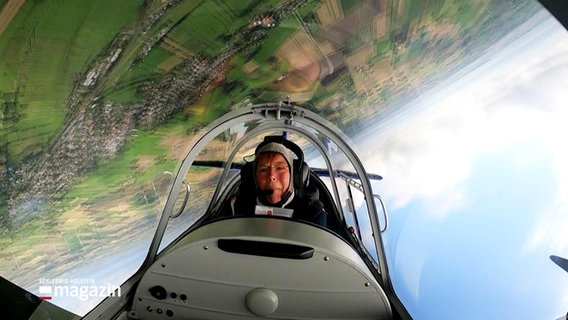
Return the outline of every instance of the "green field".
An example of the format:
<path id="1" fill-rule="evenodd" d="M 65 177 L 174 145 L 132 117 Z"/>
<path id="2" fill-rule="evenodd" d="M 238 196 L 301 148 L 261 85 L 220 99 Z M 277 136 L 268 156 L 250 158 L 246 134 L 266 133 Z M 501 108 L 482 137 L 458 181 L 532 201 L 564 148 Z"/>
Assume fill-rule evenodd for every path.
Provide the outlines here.
<path id="1" fill-rule="evenodd" d="M 0 140 L 10 163 L 16 166 L 27 157 L 46 151 L 70 116 L 68 100 L 74 88 L 75 94 L 88 91 L 79 81 L 90 69 L 115 37 L 128 26 L 136 25 L 137 14 L 142 10 L 143 1 L 129 2 L 128 6 L 111 0 L 97 3 L 86 1 L 26 2 L 0 40 L 0 58 L 3 72 L 0 76 L 0 104 L 3 117 L 0 129 Z M 167 37 L 195 53 L 213 57 L 225 48 L 227 37 L 238 40 L 241 27 L 266 11 L 270 4 L 257 1 L 236 2 L 214 1 L 184 1 L 158 20 L 155 27 L 123 48 L 122 56 L 101 87 L 100 96 L 110 101 L 118 102 L 127 106 L 144 101 L 143 93 L 139 92 L 139 86 L 150 81 L 159 82 L 163 75 L 158 71 L 158 65 L 175 55 L 158 44 L 133 67 L 130 63 L 150 37 L 156 36 L 164 27 L 173 26 Z M 191 108 L 171 119 L 172 123 L 180 122 L 184 127 L 203 126 L 229 110 L 231 106 L 250 95 L 251 84 L 260 87 L 272 81 L 289 67 L 284 63 L 278 70 L 271 69 L 266 62 L 281 44 L 299 25 L 289 17 L 279 32 L 271 31 L 264 41 L 266 46 L 255 54 L 254 59 L 264 66 L 254 75 L 237 74 L 235 85 L 223 86 L 207 94 L 196 104 L 205 106 L 202 113 L 194 113 Z M 162 159 L 162 164 L 169 166 L 171 160 L 163 158 L 164 148 L 153 148 L 160 134 L 140 131 L 116 157 L 101 159 L 76 186 L 69 190 L 65 198 L 85 198 L 93 195 L 103 186 L 117 186 L 135 176 L 137 182 L 142 182 L 154 173 L 140 174 L 132 164 L 144 156 Z M 167 126 L 160 129 L 165 134 L 180 131 Z M 160 165 L 149 171 L 164 170 Z M 241 65 L 237 64 L 233 69 L 240 70 Z"/>
<path id="2" fill-rule="evenodd" d="M 0 39 L 0 82 L 1 104 L 5 109 L 7 103 L 12 103 L 14 118 L 3 121 L 0 130 L 0 141 L 8 147 L 8 154 L 13 162 L 18 162 L 50 141 L 64 123 L 68 111 L 66 102 L 76 79 L 114 36 L 133 19 L 143 0 L 129 1 L 128 5 L 112 0 L 107 0 L 95 2 L 83 0 L 84 1 L 27 1 Z"/>

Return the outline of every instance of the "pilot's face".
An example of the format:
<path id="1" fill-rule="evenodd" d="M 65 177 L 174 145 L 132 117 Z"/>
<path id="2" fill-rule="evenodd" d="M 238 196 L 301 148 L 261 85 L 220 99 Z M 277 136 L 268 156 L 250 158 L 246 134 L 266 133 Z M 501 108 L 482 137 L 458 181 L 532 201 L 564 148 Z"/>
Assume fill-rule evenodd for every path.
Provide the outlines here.
<path id="1" fill-rule="evenodd" d="M 257 181 L 259 189 L 265 192 L 265 199 L 270 203 L 277 203 L 281 200 L 283 195 L 288 189 L 290 181 L 290 170 L 287 161 L 281 154 L 269 152 L 267 153 L 262 153 L 257 156 L 256 173 Z"/>

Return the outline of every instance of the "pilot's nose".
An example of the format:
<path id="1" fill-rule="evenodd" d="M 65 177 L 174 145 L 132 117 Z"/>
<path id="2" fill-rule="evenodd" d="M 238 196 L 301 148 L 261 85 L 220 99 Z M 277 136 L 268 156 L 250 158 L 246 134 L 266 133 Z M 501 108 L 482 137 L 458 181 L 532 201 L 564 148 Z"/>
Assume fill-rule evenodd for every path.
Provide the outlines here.
<path id="1" fill-rule="evenodd" d="M 276 181 L 276 170 L 272 168 L 270 168 L 269 175 L 268 177 L 269 181 Z"/>

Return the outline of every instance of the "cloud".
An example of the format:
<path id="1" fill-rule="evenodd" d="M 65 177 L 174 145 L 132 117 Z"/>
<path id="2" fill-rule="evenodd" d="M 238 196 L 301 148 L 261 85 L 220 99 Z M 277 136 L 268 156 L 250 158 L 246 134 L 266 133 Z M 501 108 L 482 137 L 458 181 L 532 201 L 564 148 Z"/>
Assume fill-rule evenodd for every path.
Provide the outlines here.
<path id="1" fill-rule="evenodd" d="M 363 159 L 372 159 L 365 164 L 369 171 L 381 174 L 385 177 L 380 192 L 393 208 L 404 207 L 414 200 L 419 199 L 424 203 L 428 214 L 442 218 L 469 204 L 467 190 L 475 161 L 491 153 L 499 152 L 509 145 L 521 146 L 528 141 L 536 142 L 549 150 L 556 164 L 555 169 L 562 181 L 559 193 L 568 194 L 568 169 L 562 163 L 567 163 L 564 138 L 568 136 L 567 114 L 565 106 L 565 93 L 568 86 L 568 43 L 565 32 L 552 34 L 530 50 L 504 54 L 494 59 L 492 68 L 478 68 L 477 74 L 470 74 L 460 79 L 454 79 L 443 88 L 420 101 L 413 101 L 413 107 L 401 112 L 388 122 L 379 124 L 359 148 Z M 515 165 L 521 168 L 532 161 L 536 161 L 542 155 L 526 152 L 527 157 L 515 159 Z"/>
<path id="2" fill-rule="evenodd" d="M 488 110 L 478 105 L 477 92 L 471 89 L 436 96 L 421 102 L 429 106 L 419 111 L 414 109 L 400 117 L 399 121 L 383 128 L 379 134 L 381 139 L 370 140 L 362 149 L 366 154 L 363 158 L 372 158 L 368 165 L 373 172 L 383 174 L 385 178 L 382 193 L 394 208 L 404 207 L 413 199 L 419 198 L 432 206 L 431 214 L 443 217 L 450 212 L 467 205 L 466 186 L 471 174 L 473 158 L 484 148 L 497 143 L 493 137 L 498 128 L 490 122 Z"/>
<path id="3" fill-rule="evenodd" d="M 566 236 L 566 226 L 568 226 L 568 202 L 561 200 L 563 201 L 558 201 L 543 209 L 538 215 L 532 231 L 531 231 L 523 248 L 523 253 L 529 253 L 542 250 L 551 254 L 561 255 L 568 252 L 568 240 Z"/>
<path id="4" fill-rule="evenodd" d="M 529 117 L 523 121 L 526 125 L 523 129 L 527 139 L 537 139 L 549 154 L 558 184 L 553 201 L 541 209 L 535 218 L 534 226 L 528 236 L 523 251 L 527 253 L 541 250 L 555 254 L 568 254 L 568 237 L 566 237 L 566 227 L 568 223 L 568 162 L 568 150 L 566 146 L 568 110 L 566 110 L 566 91 L 568 87 L 568 36 L 564 32 L 553 37 L 546 48 L 541 49 L 541 62 L 533 60 L 519 66 L 522 81 L 509 92 L 511 104 L 509 108 L 520 105 L 532 109 L 524 114 Z"/>

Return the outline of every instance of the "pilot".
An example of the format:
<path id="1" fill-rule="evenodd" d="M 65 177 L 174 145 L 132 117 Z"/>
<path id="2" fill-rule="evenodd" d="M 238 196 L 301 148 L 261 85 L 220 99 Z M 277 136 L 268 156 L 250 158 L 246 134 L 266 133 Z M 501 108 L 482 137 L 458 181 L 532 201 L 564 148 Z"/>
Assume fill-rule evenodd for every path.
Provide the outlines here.
<path id="1" fill-rule="evenodd" d="M 234 214 L 248 214 L 284 216 L 311 222 L 325 227 L 327 220 L 326 213 L 318 195 L 317 189 L 307 187 L 308 169 L 303 159 L 298 159 L 294 162 L 291 151 L 282 142 L 266 140 L 257 147 L 255 154 L 255 160 L 252 166 L 252 172 L 244 174 L 252 174 L 254 186 L 249 186 L 247 180 L 241 171 L 241 188 L 234 205 Z M 296 152 L 302 152 L 298 147 Z M 288 140 L 286 144 L 292 144 Z"/>

